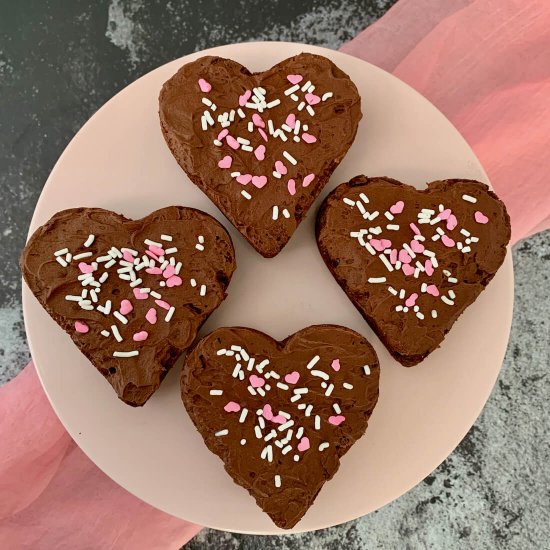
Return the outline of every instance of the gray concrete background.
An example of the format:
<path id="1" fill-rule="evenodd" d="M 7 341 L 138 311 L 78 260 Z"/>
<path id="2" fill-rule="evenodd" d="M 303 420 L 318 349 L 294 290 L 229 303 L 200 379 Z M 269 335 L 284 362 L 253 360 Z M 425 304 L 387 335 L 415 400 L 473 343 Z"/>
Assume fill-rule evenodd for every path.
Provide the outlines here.
<path id="1" fill-rule="evenodd" d="M 29 359 L 21 315 L 20 282 L 17 259 L 24 242 L 33 209 L 49 171 L 72 136 L 101 104 L 130 82 L 164 62 L 199 49 L 230 42 L 264 39 L 301 41 L 336 48 L 384 13 L 395 0 L 304 0 L 276 1 L 186 0 L 162 3 L 139 0 L 83 0 L 39 2 L 0 0 L 0 16 L 0 263 L 0 384 L 13 378 Z M 259 549 L 453 549 L 550 549 L 550 378 L 547 371 L 550 361 L 549 283 L 550 231 L 520 242 L 513 250 L 516 277 L 514 322 L 507 355 L 500 378 L 480 418 L 454 453 L 431 475 L 402 498 L 371 515 L 340 526 L 310 534 L 280 537 L 259 537 L 229 534 L 205 529 L 185 547 L 190 550 L 226 548 Z"/>

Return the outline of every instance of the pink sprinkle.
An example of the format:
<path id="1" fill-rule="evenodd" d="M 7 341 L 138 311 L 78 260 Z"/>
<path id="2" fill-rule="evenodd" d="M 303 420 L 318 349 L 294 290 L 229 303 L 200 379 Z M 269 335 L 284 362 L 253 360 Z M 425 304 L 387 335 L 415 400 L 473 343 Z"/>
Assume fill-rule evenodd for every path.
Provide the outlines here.
<path id="1" fill-rule="evenodd" d="M 144 331 L 142 331 L 135 333 L 133 336 L 133 340 L 136 341 L 145 341 L 148 337 L 148 332 Z"/>
<path id="2" fill-rule="evenodd" d="M 128 262 L 134 263 L 134 258 L 130 252 L 126 251 L 124 251 L 123 254 L 123 258 Z"/>
<path id="3" fill-rule="evenodd" d="M 279 160 L 278 159 L 275 163 L 275 170 L 282 175 L 286 175 L 288 170 L 287 169 L 284 163 Z"/>
<path id="4" fill-rule="evenodd" d="M 227 144 L 233 149 L 235 150 L 239 149 L 240 145 L 239 143 L 233 136 L 229 135 L 228 135 L 226 139 Z"/>
<path id="5" fill-rule="evenodd" d="M 262 414 L 266 420 L 271 420 L 273 419 L 273 415 L 272 408 L 270 404 L 265 404 L 262 411 Z"/>
<path id="6" fill-rule="evenodd" d="M 405 305 L 408 307 L 413 307 L 415 304 L 418 297 L 418 293 L 414 293 L 410 295 L 405 302 Z"/>
<path id="7" fill-rule="evenodd" d="M 265 382 L 265 378 L 259 377 L 254 374 L 249 377 L 250 383 L 253 388 L 258 388 L 264 386 Z"/>
<path id="8" fill-rule="evenodd" d="M 441 238 L 442 243 L 447 247 L 449 247 L 450 248 L 455 246 L 455 242 L 453 239 L 446 235 L 443 235 Z"/>
<path id="9" fill-rule="evenodd" d="M 411 262 L 411 258 L 405 249 L 401 249 L 399 252 L 398 259 L 404 264 L 408 264 Z"/>
<path id="10" fill-rule="evenodd" d="M 149 245 L 149 250 L 154 254 L 158 256 L 162 256 L 164 253 L 164 252 L 163 248 L 155 246 L 156 245 Z"/>
<path id="11" fill-rule="evenodd" d="M 416 235 L 420 235 L 421 233 L 417 226 L 413 223 L 410 223 L 410 227 L 412 230 Z"/>
<path id="12" fill-rule="evenodd" d="M 403 201 L 399 201 L 394 204 L 389 209 L 392 214 L 397 214 L 395 215 L 402 213 L 403 210 L 405 205 Z"/>
<path id="13" fill-rule="evenodd" d="M 165 301 L 164 300 L 156 299 L 155 302 L 158 306 L 166 310 L 168 310 L 170 309 L 170 305 Z"/>
<path id="14" fill-rule="evenodd" d="M 167 279 L 166 284 L 167 287 L 170 288 L 177 286 L 181 286 L 182 284 L 182 280 L 179 276 L 175 275 L 173 275 Z"/>
<path id="15" fill-rule="evenodd" d="M 393 265 L 394 264 L 397 262 L 398 257 L 398 253 L 397 249 L 392 249 L 390 255 L 390 261 Z"/>
<path id="16" fill-rule="evenodd" d="M 290 113 L 287 117 L 285 121 L 285 122 L 290 128 L 294 129 L 296 122 L 296 118 L 294 113 Z"/>
<path id="17" fill-rule="evenodd" d="M 289 383 L 290 384 L 295 384 L 299 381 L 300 375 L 297 371 L 293 371 L 293 372 L 286 375 L 285 376 L 285 382 Z"/>
<path id="18" fill-rule="evenodd" d="M 211 84 L 206 81 L 206 80 L 201 78 L 198 82 L 201 91 L 206 93 L 210 92 L 212 88 Z"/>
<path id="19" fill-rule="evenodd" d="M 164 278 L 167 279 L 168 279 L 174 275 L 175 273 L 175 266 L 168 264 L 162 273 Z"/>
<path id="20" fill-rule="evenodd" d="M 79 321 L 76 321 L 74 325 L 76 332 L 83 334 L 85 334 L 89 332 L 89 326 L 83 322 Z"/>
<path id="21" fill-rule="evenodd" d="M 314 105 L 318 104 L 321 100 L 322 99 L 318 96 L 312 93 L 307 93 L 305 96 L 305 98 L 308 104 L 310 105 Z"/>
<path id="22" fill-rule="evenodd" d="M 150 308 L 145 316 L 147 321 L 151 324 L 156 324 L 157 320 L 157 313 L 155 308 Z"/>
<path id="23" fill-rule="evenodd" d="M 442 220 L 447 220 L 451 214 L 452 213 L 451 209 L 446 209 L 437 215 Z"/>
<path id="24" fill-rule="evenodd" d="M 84 262 L 80 262 L 78 265 L 79 269 L 80 269 L 81 273 L 86 274 L 93 273 L 94 271 L 94 267 Z"/>
<path id="25" fill-rule="evenodd" d="M 425 271 L 428 276 L 431 276 L 434 272 L 433 264 L 432 264 L 431 260 L 427 260 L 425 263 Z"/>
<path id="26" fill-rule="evenodd" d="M 371 239 L 370 241 L 371 245 L 376 249 L 374 250 L 380 251 L 380 252 L 386 249 L 391 247 L 391 241 L 386 239 Z"/>
<path id="27" fill-rule="evenodd" d="M 315 175 L 311 173 L 304 177 L 303 182 L 303 187 L 305 188 L 312 182 L 315 177 Z"/>
<path id="28" fill-rule="evenodd" d="M 291 195 L 295 195 L 296 193 L 296 184 L 294 179 L 290 179 L 287 184 L 288 190 Z"/>
<path id="29" fill-rule="evenodd" d="M 277 415 L 272 418 L 272 422 L 279 424 L 285 424 L 288 420 L 287 418 L 281 415 Z"/>
<path id="30" fill-rule="evenodd" d="M 125 315 L 133 311 L 133 306 L 130 300 L 125 299 L 121 301 L 120 308 L 120 314 Z"/>
<path id="31" fill-rule="evenodd" d="M 458 222 L 456 216 L 453 214 L 452 213 L 447 221 L 447 229 L 449 230 L 453 230 L 458 224 Z"/>
<path id="32" fill-rule="evenodd" d="M 302 437 L 297 447 L 298 451 L 302 452 L 307 451 L 310 447 L 310 442 L 308 438 L 308 437 L 303 436 L 305 437 Z"/>
<path id="33" fill-rule="evenodd" d="M 263 161 L 265 158 L 265 154 L 266 150 L 265 146 L 262 144 L 258 146 L 257 146 L 255 150 L 254 149 L 254 154 L 258 161 Z"/>
<path id="34" fill-rule="evenodd" d="M 148 268 L 145 270 L 147 273 L 156 275 L 162 273 L 162 270 L 158 267 L 154 267 L 152 268 Z"/>
<path id="35" fill-rule="evenodd" d="M 405 275 L 408 276 L 412 275 L 414 273 L 415 269 L 409 264 L 404 263 L 402 266 L 402 270 Z"/>
<path id="36" fill-rule="evenodd" d="M 239 96 L 239 106 L 242 107 L 247 103 L 250 98 L 252 94 L 252 91 L 250 90 L 246 90 L 243 94 Z"/>
<path id="37" fill-rule="evenodd" d="M 423 244 L 416 240 L 412 240 L 410 243 L 410 246 L 412 250 L 416 253 L 421 253 L 423 252 L 425 248 Z"/>
<path id="38" fill-rule="evenodd" d="M 487 216 L 485 216 L 482 212 L 478 211 L 476 211 L 474 215 L 474 218 L 477 223 L 484 224 L 488 223 L 489 220 Z"/>
<path id="39" fill-rule="evenodd" d="M 268 140 L 267 133 L 266 135 L 265 131 L 260 128 L 258 128 L 258 131 L 264 140 L 265 141 L 267 142 Z"/>
<path id="40" fill-rule="evenodd" d="M 146 250 L 146 254 L 150 257 L 158 261 L 159 260 L 158 256 L 151 251 L 150 250 Z"/>
<path id="41" fill-rule="evenodd" d="M 236 178 L 237 182 L 242 183 L 240 184 L 247 185 L 252 179 L 252 175 L 250 174 L 242 174 Z"/>
<path id="42" fill-rule="evenodd" d="M 309 144 L 317 141 L 317 138 L 314 136 L 308 133 L 306 133 L 304 132 L 301 137 L 302 137 L 303 141 Z"/>
<path id="43" fill-rule="evenodd" d="M 435 297 L 439 296 L 439 291 L 437 287 L 433 284 L 431 284 L 426 287 L 426 292 L 431 295 Z"/>
<path id="44" fill-rule="evenodd" d="M 342 415 L 338 415 L 336 416 L 330 416 L 328 420 L 330 424 L 337 426 L 338 426 L 345 421 L 345 417 Z"/>
<path id="45" fill-rule="evenodd" d="M 239 404 L 233 401 L 229 401 L 224 407 L 224 410 L 227 412 L 236 412 L 240 411 L 241 407 Z"/>
<path id="46" fill-rule="evenodd" d="M 260 115 L 256 113 L 255 112 L 252 116 L 252 120 L 255 126 L 262 128 L 265 128 L 265 123 Z"/>
<path id="47" fill-rule="evenodd" d="M 229 134 L 229 130 L 226 128 L 219 133 L 217 138 L 220 142 L 221 141 Z"/>
<path id="48" fill-rule="evenodd" d="M 267 177 L 264 175 L 260 176 L 253 176 L 252 179 L 252 184 L 256 187 L 260 189 L 264 187 L 267 183 Z"/>
<path id="49" fill-rule="evenodd" d="M 140 288 L 134 288 L 133 291 L 135 298 L 139 300 L 144 300 L 148 298 L 148 293 L 142 293 Z"/>
<path id="50" fill-rule="evenodd" d="M 303 79 L 303 76 L 301 75 L 294 74 L 291 74 L 287 75 L 287 80 L 292 84 L 296 84 L 300 83 Z"/>
<path id="51" fill-rule="evenodd" d="M 232 157 L 228 155 L 226 155 L 218 162 L 218 166 L 223 169 L 227 169 L 231 167 L 232 163 Z"/>
<path id="52" fill-rule="evenodd" d="M 339 359 L 334 359 L 331 364 L 331 366 L 336 372 L 340 370 L 341 367 Z"/>

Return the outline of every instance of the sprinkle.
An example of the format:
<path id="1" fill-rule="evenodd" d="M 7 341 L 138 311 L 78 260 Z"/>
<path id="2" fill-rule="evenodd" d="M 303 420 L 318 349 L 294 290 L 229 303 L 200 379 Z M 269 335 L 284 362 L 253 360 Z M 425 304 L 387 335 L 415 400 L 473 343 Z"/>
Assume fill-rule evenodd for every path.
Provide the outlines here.
<path id="1" fill-rule="evenodd" d="M 79 260 L 85 258 L 90 257 L 93 255 L 92 252 L 86 252 L 78 254 L 74 256 L 73 255 L 73 260 Z"/>
<path id="2" fill-rule="evenodd" d="M 249 393 L 253 394 L 251 395 L 256 395 L 256 391 L 250 384 L 247 389 L 248 389 Z"/>
<path id="3" fill-rule="evenodd" d="M 289 421 L 279 426 L 278 430 L 281 432 L 286 430 L 294 425 L 294 421 L 293 420 L 289 420 Z M 282 414 L 281 412 L 278 414 Z"/>
<path id="4" fill-rule="evenodd" d="M 393 287 L 389 286 L 388 289 L 389 292 L 394 295 L 397 295 L 397 292 Z"/>
<path id="5" fill-rule="evenodd" d="M 389 261 L 384 254 L 380 254 L 379 257 L 385 265 L 389 272 L 392 272 L 394 269 L 390 262 Z"/>
<path id="6" fill-rule="evenodd" d="M 229 433 L 228 429 L 224 429 L 215 433 L 215 436 L 224 436 L 228 434 Z"/>
<path id="7" fill-rule="evenodd" d="M 371 373 L 370 367 L 368 365 L 364 365 L 363 368 L 364 372 L 366 375 L 370 375 Z"/>
<path id="8" fill-rule="evenodd" d="M 291 445 L 287 445 L 287 446 L 283 448 L 282 453 L 284 455 L 288 454 L 292 449 L 292 447 Z"/>
<path id="9" fill-rule="evenodd" d="M 344 384 L 343 382 L 343 387 L 346 389 L 350 390 L 353 389 L 353 385 L 346 382 Z"/>
<path id="10" fill-rule="evenodd" d="M 327 92 L 321 97 L 322 101 L 325 101 L 330 98 L 333 97 L 333 93 L 331 92 Z"/>
<path id="11" fill-rule="evenodd" d="M 90 247 L 93 243 L 95 239 L 95 235 L 91 234 L 90 234 L 84 244 L 85 247 Z"/>
<path id="12" fill-rule="evenodd" d="M 112 325 L 110 328 L 113 335 L 118 342 L 120 342 L 124 339 L 121 336 L 119 331 L 116 325 Z"/>
<path id="13" fill-rule="evenodd" d="M 435 318 L 433 319 L 437 318 L 437 312 L 436 310 L 432 310 L 431 313 L 432 318 Z"/>
<path id="14" fill-rule="evenodd" d="M 243 423 L 245 420 L 248 413 L 248 409 L 244 408 L 243 408 L 240 415 L 239 419 L 239 423 Z"/>
<path id="15" fill-rule="evenodd" d="M 387 219 L 391 221 L 394 219 L 394 216 L 388 211 L 387 210 L 384 214 Z"/>
<path id="16" fill-rule="evenodd" d="M 244 438 L 240 440 L 240 444 L 244 446 L 246 443 L 246 438 L 245 440 Z"/>
<path id="17" fill-rule="evenodd" d="M 232 377 L 237 377 L 241 369 L 241 364 L 239 363 L 237 363 L 232 373 Z"/>
<path id="18" fill-rule="evenodd" d="M 288 219 L 290 218 L 290 214 L 288 210 L 286 208 L 282 210 L 284 211 L 282 212 L 284 217 Z"/>
<path id="19" fill-rule="evenodd" d="M 452 306 L 453 304 L 454 306 L 454 302 L 445 296 L 441 296 L 441 300 L 448 305 Z"/>
<path id="20" fill-rule="evenodd" d="M 462 253 L 467 253 L 471 251 L 471 247 L 469 246 L 465 246 L 467 247 L 462 248 Z"/>
<path id="21" fill-rule="evenodd" d="M 320 453 L 321 452 L 328 448 L 331 445 L 327 442 L 324 442 L 320 444 L 318 449 L 319 449 Z"/>
<path id="22" fill-rule="evenodd" d="M 73 301 L 80 302 L 82 298 L 82 296 L 66 295 L 65 298 L 68 301 Z"/>
<path id="23" fill-rule="evenodd" d="M 276 99 L 266 104 L 266 108 L 270 109 L 280 104 L 281 103 L 280 99 Z"/>
<path id="24" fill-rule="evenodd" d="M 310 416 L 313 408 L 313 404 L 312 406 L 311 404 L 307 406 L 305 410 L 305 416 L 308 417 Z"/>
<path id="25" fill-rule="evenodd" d="M 115 351 L 113 354 L 114 357 L 118 357 L 125 358 L 139 355 L 139 351 L 135 350 L 134 351 L 130 351 L 124 352 Z"/>
<path id="26" fill-rule="evenodd" d="M 295 91 L 299 90 L 300 86 L 297 84 L 285 90 L 284 94 L 287 96 L 294 93 Z"/>
<path id="27" fill-rule="evenodd" d="M 458 281 L 457 279 L 453 277 L 449 277 L 448 280 L 448 282 L 455 284 L 459 282 Z"/>
<path id="28" fill-rule="evenodd" d="M 328 387 L 326 391 L 325 392 L 325 396 L 329 396 L 331 395 L 334 388 L 334 384 L 331 383 Z"/>
<path id="29" fill-rule="evenodd" d="M 386 277 L 372 277 L 368 278 L 368 283 L 382 283 L 386 282 Z"/>
<path id="30" fill-rule="evenodd" d="M 282 174 L 278 173 L 280 172 L 274 171 L 272 173 L 275 178 L 280 179 L 282 178 Z"/>
<path id="31" fill-rule="evenodd" d="M 284 152 L 283 150 L 283 155 L 291 164 L 296 165 L 297 163 L 296 159 L 289 153 L 285 150 Z"/>
<path id="32" fill-rule="evenodd" d="M 308 106 L 307 104 L 306 109 L 311 116 L 315 116 L 315 112 L 313 108 L 309 105 Z"/>
<path id="33" fill-rule="evenodd" d="M 329 375 L 322 371 L 316 370 L 312 370 L 311 373 L 312 376 L 316 376 L 321 378 L 325 380 L 327 380 L 329 379 Z"/>
<path id="34" fill-rule="evenodd" d="M 312 369 L 315 364 L 320 360 L 320 356 L 318 355 L 317 355 L 311 359 L 307 365 L 307 369 Z"/>
<path id="35" fill-rule="evenodd" d="M 124 324 L 126 325 L 128 322 L 127 318 L 117 311 L 116 310 L 113 314 L 116 318 Z"/>
<path id="36" fill-rule="evenodd" d="M 394 230 L 396 231 L 400 229 L 400 226 L 395 224 L 389 224 L 385 227 L 389 230 Z"/>
<path id="37" fill-rule="evenodd" d="M 209 391 L 209 394 L 213 396 L 219 396 L 223 395 L 223 390 L 215 389 Z"/>
<path id="38" fill-rule="evenodd" d="M 151 245 L 160 248 L 162 248 L 162 243 L 160 243 L 153 241 L 149 239 L 145 239 L 143 243 L 149 246 Z"/>
<path id="39" fill-rule="evenodd" d="M 320 420 L 321 420 L 319 415 L 316 415 L 315 417 L 314 424 L 315 430 L 319 430 L 320 428 Z"/>
<path id="40" fill-rule="evenodd" d="M 101 333 L 104 337 L 109 337 L 110 335 L 109 331 L 105 330 L 102 330 Z"/>
<path id="41" fill-rule="evenodd" d="M 171 306 L 165 318 L 165 321 L 168 322 L 171 320 L 175 311 L 175 307 L 173 306 Z"/>
<path id="42" fill-rule="evenodd" d="M 63 267 L 68 267 L 68 263 L 60 256 L 59 255 L 56 259 L 59 264 Z"/>
<path id="43" fill-rule="evenodd" d="M 261 430 L 259 426 L 255 426 L 254 430 L 255 432 L 255 434 L 258 439 L 262 439 L 262 434 Z"/>
<path id="44" fill-rule="evenodd" d="M 66 254 L 70 251 L 69 250 L 68 248 L 64 248 L 59 250 L 55 252 L 54 251 L 54 256 L 61 256 Z"/>
<path id="45" fill-rule="evenodd" d="M 279 382 L 276 384 L 278 388 L 285 390 L 288 390 L 289 388 L 289 386 L 283 383 Z"/>
<path id="46" fill-rule="evenodd" d="M 278 213 L 279 209 L 277 205 L 273 206 L 272 218 L 273 220 L 277 220 L 278 218 Z"/>
<path id="47" fill-rule="evenodd" d="M 275 475 L 274 479 L 275 487 L 280 488 L 281 486 L 281 479 L 280 475 Z"/>
<path id="48" fill-rule="evenodd" d="M 190 283 L 192 287 L 196 287 L 197 283 L 195 279 L 193 277 L 191 280 L 190 278 Z"/>
<path id="49" fill-rule="evenodd" d="M 265 429 L 266 423 L 265 425 L 265 421 L 263 417 L 264 416 L 258 416 L 258 421 L 259 425 L 262 430 Z"/>
<path id="50" fill-rule="evenodd" d="M 472 203 L 476 203 L 477 201 L 477 199 L 476 198 L 466 194 L 464 194 L 463 196 L 462 194 L 462 199 L 468 202 Z"/>
<path id="51" fill-rule="evenodd" d="M 202 284 L 200 290 L 200 296 L 205 296 L 206 294 L 206 285 L 204 284 Z"/>

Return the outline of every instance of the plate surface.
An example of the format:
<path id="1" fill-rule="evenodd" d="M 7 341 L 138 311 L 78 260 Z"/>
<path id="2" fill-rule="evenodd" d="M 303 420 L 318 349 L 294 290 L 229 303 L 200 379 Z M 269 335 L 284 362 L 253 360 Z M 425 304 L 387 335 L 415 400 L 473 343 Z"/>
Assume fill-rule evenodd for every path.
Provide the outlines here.
<path id="1" fill-rule="evenodd" d="M 63 153 L 47 181 L 32 220 L 31 232 L 57 211 L 76 206 L 101 206 L 137 219 L 160 207 L 174 204 L 196 207 L 213 215 L 229 229 L 236 248 L 238 267 L 229 289 L 229 297 L 203 327 L 203 333 L 224 325 L 251 326 L 280 339 L 312 323 L 337 323 L 355 329 L 371 339 L 382 364 L 380 399 L 366 435 L 343 458 L 339 472 L 323 489 L 311 509 L 293 531 L 298 532 L 339 524 L 376 510 L 409 490 L 438 466 L 463 438 L 480 412 L 497 377 L 505 352 L 512 318 L 513 272 L 510 254 L 489 287 L 461 317 L 441 347 L 420 365 L 409 369 L 399 366 L 388 354 L 328 272 L 318 252 L 314 236 L 315 210 L 325 195 L 338 184 L 358 174 L 386 175 L 421 187 L 427 181 L 448 178 L 473 178 L 488 182 L 488 178 L 468 145 L 447 119 L 421 95 L 391 75 L 361 60 L 333 51 L 306 45 L 270 42 L 224 46 L 187 56 L 165 65 L 140 78 L 104 105 L 81 129 Z M 282 253 L 274 259 L 264 259 L 251 248 L 202 192 L 190 182 L 167 149 L 159 128 L 157 98 L 161 86 L 181 65 L 206 54 L 233 58 L 256 72 L 305 50 L 327 56 L 352 77 L 361 93 L 363 116 L 355 142 L 308 216 Z M 27 332 L 34 361 L 46 392 L 61 421 L 82 450 L 111 478 L 141 499 L 177 517 L 222 530 L 262 534 L 281 533 L 259 509 L 252 498 L 226 475 L 220 460 L 208 451 L 182 407 L 179 392 L 179 363 L 144 408 L 134 410 L 118 400 L 110 387 L 42 308 L 24 284 L 23 303 Z"/>

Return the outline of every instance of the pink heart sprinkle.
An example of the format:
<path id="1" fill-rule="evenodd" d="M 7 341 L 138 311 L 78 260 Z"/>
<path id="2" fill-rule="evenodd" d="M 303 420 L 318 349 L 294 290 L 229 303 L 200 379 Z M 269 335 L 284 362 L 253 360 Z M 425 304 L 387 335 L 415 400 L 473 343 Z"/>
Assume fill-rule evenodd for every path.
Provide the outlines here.
<path id="1" fill-rule="evenodd" d="M 242 107 L 246 105 L 252 94 L 252 91 L 250 90 L 246 90 L 243 94 L 239 96 L 239 106 Z"/>
<path id="2" fill-rule="evenodd" d="M 150 308 L 146 314 L 145 316 L 147 321 L 151 324 L 156 324 L 157 320 L 157 313 L 155 308 Z"/>
<path id="3" fill-rule="evenodd" d="M 170 304 L 169 304 L 165 301 L 164 300 L 156 299 L 155 302 L 158 306 L 166 310 L 169 310 L 170 308 Z"/>
<path id="4" fill-rule="evenodd" d="M 145 271 L 150 274 L 161 274 L 162 272 L 162 270 L 158 267 L 155 267 L 151 268 L 147 268 Z"/>
<path id="5" fill-rule="evenodd" d="M 140 288 L 134 288 L 133 291 L 135 298 L 139 300 L 144 300 L 148 298 L 148 293 L 142 293 Z"/>
<path id="6" fill-rule="evenodd" d="M 340 370 L 341 367 L 339 359 L 334 359 L 331 364 L 331 366 L 336 372 Z"/>
<path id="7" fill-rule="evenodd" d="M 171 277 L 175 274 L 175 266 L 168 264 L 162 273 L 164 278 L 167 279 L 168 279 Z"/>
<path id="8" fill-rule="evenodd" d="M 86 274 L 93 273 L 94 271 L 94 267 L 84 262 L 80 262 L 78 265 L 79 269 L 80 269 L 81 273 Z"/>
<path id="9" fill-rule="evenodd" d="M 369 241 L 371 246 L 376 250 L 378 251 L 382 251 L 383 249 L 380 240 L 374 238 Z"/>
<path id="10" fill-rule="evenodd" d="M 452 213 L 451 209 L 446 209 L 444 210 L 438 214 L 439 218 L 442 220 L 447 220 L 451 214 Z"/>
<path id="11" fill-rule="evenodd" d="M 477 223 L 484 224 L 488 223 L 489 220 L 487 216 L 485 216 L 482 212 L 478 211 L 476 211 L 474 215 L 474 218 Z"/>
<path id="12" fill-rule="evenodd" d="M 154 254 L 158 256 L 160 256 L 164 255 L 164 251 L 162 247 L 158 247 L 154 245 L 149 245 L 149 250 Z"/>
<path id="13" fill-rule="evenodd" d="M 432 264 L 431 260 L 427 260 L 425 263 L 425 271 L 428 276 L 431 276 L 434 272 L 433 264 Z"/>
<path id="14" fill-rule="evenodd" d="M 286 175 L 288 170 L 284 163 L 279 160 L 278 159 L 275 163 L 275 170 L 282 175 Z"/>
<path id="15" fill-rule="evenodd" d="M 413 307 L 415 304 L 418 297 L 418 293 L 414 293 L 410 295 L 405 302 L 405 305 L 408 307 Z"/>
<path id="16" fill-rule="evenodd" d="M 228 135 L 226 139 L 227 144 L 233 149 L 235 150 L 239 149 L 240 145 L 239 143 L 233 136 L 229 135 Z"/>
<path id="17" fill-rule="evenodd" d="M 85 323 L 80 321 L 76 321 L 74 325 L 76 332 L 83 334 L 85 334 L 89 332 L 89 326 Z"/>
<path id="18" fill-rule="evenodd" d="M 249 377 L 250 383 L 253 388 L 257 388 L 262 387 L 265 383 L 265 379 L 261 377 L 259 377 L 254 374 Z"/>
<path id="19" fill-rule="evenodd" d="M 290 179 L 288 182 L 287 187 L 289 192 L 292 196 L 296 194 L 296 184 L 294 179 Z"/>
<path id="20" fill-rule="evenodd" d="M 229 401 L 224 407 L 224 411 L 229 412 L 239 412 L 241 408 L 241 406 L 237 403 L 233 401 Z"/>
<path id="21" fill-rule="evenodd" d="M 410 227 L 413 232 L 417 235 L 419 235 L 421 234 L 419 229 L 418 228 L 414 223 L 410 223 Z"/>
<path id="22" fill-rule="evenodd" d="M 232 157 L 228 155 L 227 155 L 221 159 L 218 163 L 218 166 L 223 169 L 227 169 L 231 167 L 232 163 Z"/>
<path id="23" fill-rule="evenodd" d="M 252 175 L 248 174 L 242 174 L 236 178 L 237 182 L 242 183 L 240 184 L 247 185 L 252 179 Z"/>
<path id="24" fill-rule="evenodd" d="M 328 420 L 330 424 L 337 426 L 338 426 L 345 421 L 345 417 L 342 415 L 338 415 L 336 416 L 330 416 Z"/>
<path id="25" fill-rule="evenodd" d="M 394 264 L 397 262 L 398 258 L 398 253 L 397 249 L 392 249 L 390 255 L 390 261 L 393 265 Z"/>
<path id="26" fill-rule="evenodd" d="M 403 210 L 405 205 L 403 201 L 398 201 L 389 208 L 391 209 L 389 209 L 392 214 L 398 214 L 402 213 Z"/>
<path id="27" fill-rule="evenodd" d="M 296 118 L 294 113 L 290 113 L 287 117 L 285 121 L 285 122 L 290 128 L 294 129 L 296 122 Z"/>
<path id="28" fill-rule="evenodd" d="M 175 275 L 173 275 L 167 279 L 166 284 L 167 287 L 170 288 L 183 285 L 182 284 L 182 280 L 179 276 Z"/>
<path id="29" fill-rule="evenodd" d="M 405 263 L 405 264 L 402 265 L 402 270 L 405 275 L 408 276 L 413 274 L 415 270 L 411 265 Z"/>
<path id="30" fill-rule="evenodd" d="M 287 75 L 287 80 L 292 84 L 296 84 L 300 83 L 303 79 L 303 77 L 302 75 L 294 74 L 291 74 Z"/>
<path id="31" fill-rule="evenodd" d="M 285 376 L 285 382 L 289 383 L 290 384 L 295 384 L 299 381 L 300 375 L 297 371 L 293 371 L 293 372 L 286 375 Z"/>
<path id="32" fill-rule="evenodd" d="M 308 187 L 315 177 L 315 175 L 313 174 L 308 174 L 308 175 L 304 177 L 303 182 L 303 184 L 302 184 L 304 188 Z"/>
<path id="33" fill-rule="evenodd" d="M 288 420 L 287 418 L 281 415 L 277 415 L 272 418 L 272 422 L 279 424 L 285 424 Z"/>
<path id="34" fill-rule="evenodd" d="M 447 247 L 449 247 L 450 248 L 455 246 L 455 242 L 453 239 L 446 235 L 443 235 L 441 238 L 442 243 Z"/>
<path id="35" fill-rule="evenodd" d="M 267 183 L 267 177 L 263 175 L 261 176 L 253 176 L 252 179 L 252 184 L 256 187 L 260 189 L 264 187 Z"/>
<path id="36" fill-rule="evenodd" d="M 315 105 L 319 103 L 320 103 L 321 99 L 320 97 L 312 93 L 307 93 L 305 96 L 306 102 L 310 105 Z"/>
<path id="37" fill-rule="evenodd" d="M 268 140 L 268 138 L 266 134 L 263 129 L 259 128 L 258 127 L 258 131 L 264 140 L 265 141 L 267 142 Z"/>
<path id="38" fill-rule="evenodd" d="M 262 414 L 266 420 L 272 420 L 273 418 L 273 414 L 271 405 L 267 404 L 263 406 Z"/>
<path id="39" fill-rule="evenodd" d="M 256 113 L 255 112 L 252 116 L 252 120 L 255 126 L 262 128 L 265 128 L 265 123 L 260 115 Z"/>
<path id="40" fill-rule="evenodd" d="M 122 300 L 122 301 L 120 305 L 120 314 L 125 315 L 133 311 L 133 306 L 132 304 L 129 300 L 126 299 Z"/>
<path id="41" fill-rule="evenodd" d="M 202 79 L 199 79 L 198 83 L 201 91 L 206 93 L 210 92 L 212 88 L 211 84 L 206 81 L 207 80 L 200 78 Z"/>
<path id="42" fill-rule="evenodd" d="M 433 284 L 431 284 L 426 287 L 426 292 L 431 295 L 435 297 L 439 296 L 439 291 L 437 287 Z"/>
<path id="43" fill-rule="evenodd" d="M 410 243 L 410 246 L 412 250 L 416 253 L 420 253 L 424 251 L 425 248 L 423 244 L 416 240 L 412 240 Z"/>
<path id="44" fill-rule="evenodd" d="M 307 451 L 310 447 L 310 442 L 308 438 L 308 437 L 303 436 L 305 437 L 302 437 L 297 447 L 298 451 L 302 452 Z"/>
<path id="45" fill-rule="evenodd" d="M 402 249 L 399 252 L 398 259 L 404 264 L 408 264 L 411 262 L 411 258 L 407 252 L 406 250 Z"/>
<path id="46" fill-rule="evenodd" d="M 229 133 L 229 130 L 226 128 L 225 128 L 218 134 L 217 139 L 220 141 L 224 139 Z"/>
<path id="47" fill-rule="evenodd" d="M 305 142 L 309 144 L 311 143 L 315 143 L 317 140 L 318 139 L 314 136 L 308 133 L 306 133 L 304 132 L 301 137 L 303 140 Z"/>
<path id="48" fill-rule="evenodd" d="M 123 257 L 127 262 L 134 263 L 134 259 L 133 255 L 129 252 L 128 251 L 124 251 L 123 253 Z"/>
<path id="49" fill-rule="evenodd" d="M 148 332 L 144 331 L 142 331 L 135 333 L 133 336 L 133 340 L 136 341 L 145 341 L 148 337 Z"/>
<path id="50" fill-rule="evenodd" d="M 458 224 L 458 222 L 456 216 L 453 214 L 452 213 L 447 221 L 447 229 L 449 230 L 453 230 Z"/>
<path id="51" fill-rule="evenodd" d="M 265 158 L 265 154 L 266 150 L 265 145 L 261 144 L 254 150 L 254 154 L 258 161 L 263 161 Z"/>

